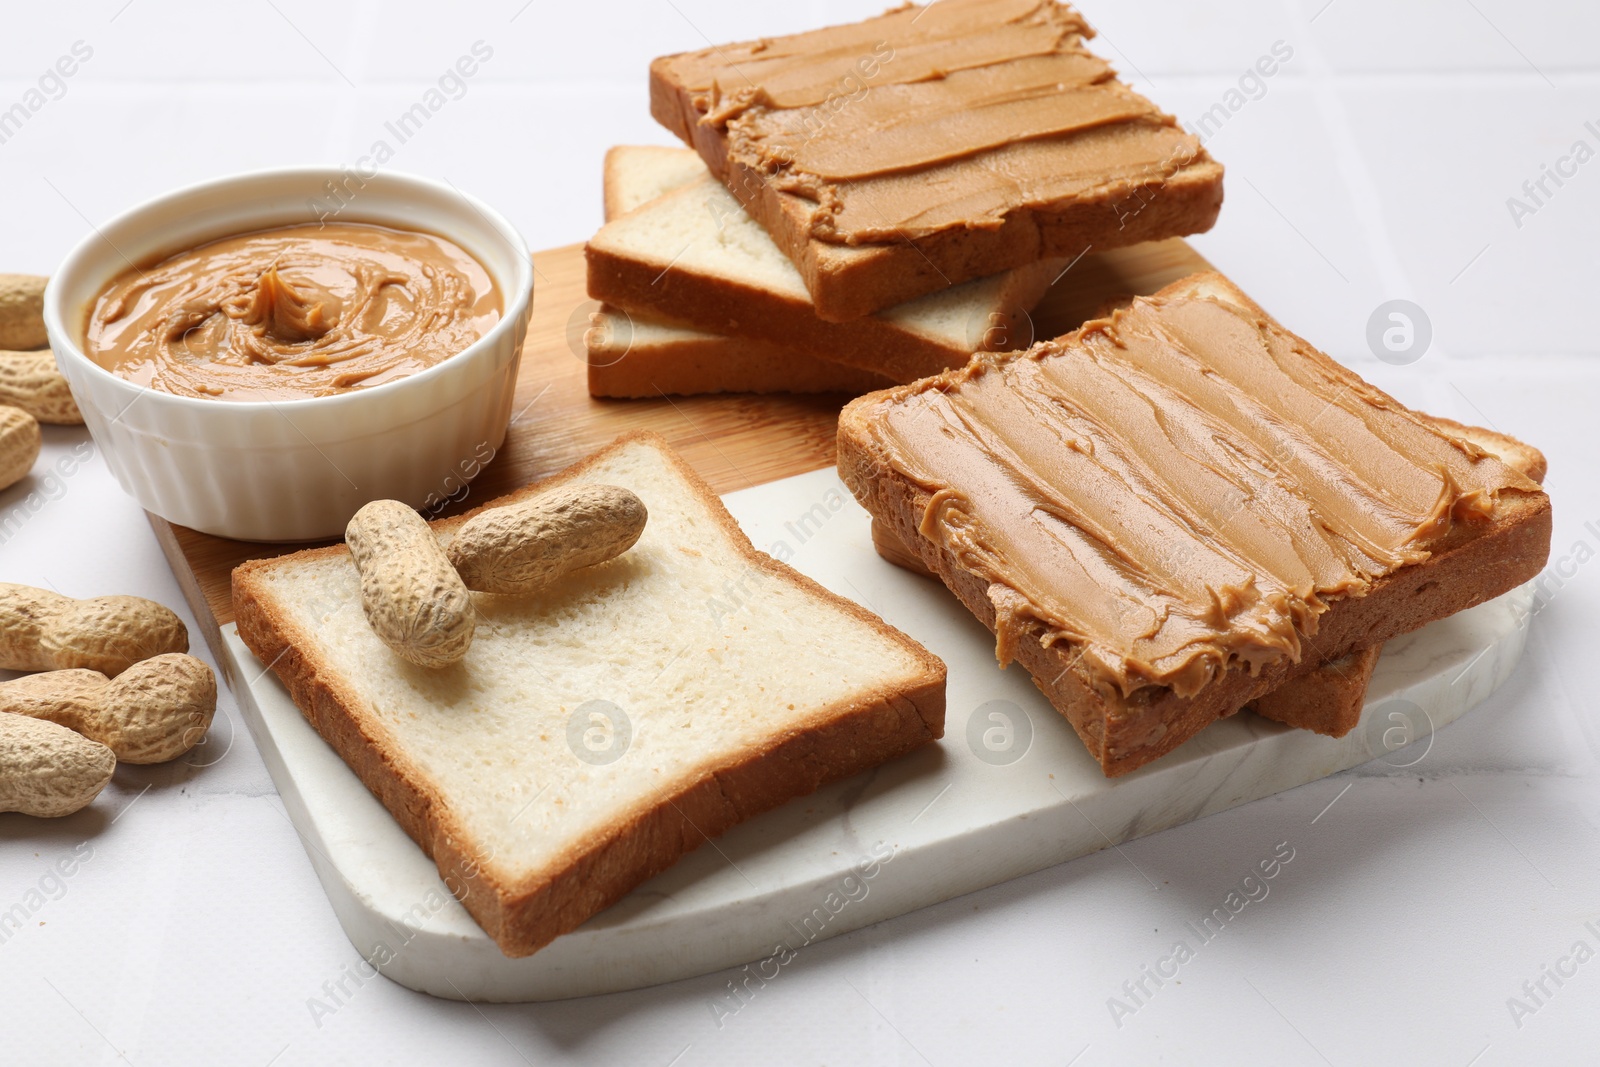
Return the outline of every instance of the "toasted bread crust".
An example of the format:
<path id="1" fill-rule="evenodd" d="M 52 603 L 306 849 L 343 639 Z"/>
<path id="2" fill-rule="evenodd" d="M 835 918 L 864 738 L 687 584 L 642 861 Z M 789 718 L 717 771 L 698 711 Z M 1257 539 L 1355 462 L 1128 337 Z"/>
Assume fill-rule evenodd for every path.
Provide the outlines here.
<path id="1" fill-rule="evenodd" d="M 1383 648 L 1379 644 L 1317 666 L 1302 675 L 1292 678 L 1248 704 L 1247 709 L 1286 725 L 1334 737 L 1343 737 L 1359 723 L 1367 690 Z M 1503 433 L 1434 416 L 1427 416 L 1441 431 L 1483 447 L 1534 481 L 1542 482 L 1547 472 L 1547 461 L 1541 451 Z M 937 581 L 938 575 L 881 520 L 872 518 L 871 535 L 876 552 L 888 562 Z"/>
<path id="2" fill-rule="evenodd" d="M 1429 421 L 1445 434 L 1468 442 L 1495 455 L 1508 465 L 1518 470 L 1535 482 L 1543 483 L 1548 472 L 1548 462 L 1541 450 L 1520 440 L 1495 430 L 1466 424 L 1438 416 L 1428 416 Z"/>
<path id="3" fill-rule="evenodd" d="M 623 213 L 623 205 L 612 176 L 620 165 L 621 154 L 624 146 L 613 146 L 607 150 L 602 162 L 602 193 L 603 215 L 606 220 L 614 218 Z"/>
<path id="4" fill-rule="evenodd" d="M 614 351 L 590 351 L 587 371 L 588 391 L 592 396 L 619 398 L 657 397 L 661 395 L 697 395 L 729 392 L 840 393 L 852 396 L 893 385 L 893 381 L 877 374 L 817 357 L 802 349 L 787 348 L 763 341 L 719 336 L 678 340 L 665 347 L 637 343 L 620 356 Z"/>
<path id="5" fill-rule="evenodd" d="M 319 642 L 275 606 L 264 577 L 277 568 L 348 553 L 342 545 L 246 563 L 235 570 L 233 600 L 241 640 L 281 679 L 305 717 L 435 863 L 447 886 L 508 957 L 526 956 L 578 925 L 699 845 L 741 821 L 833 781 L 876 766 L 943 735 L 946 668 L 940 660 L 882 620 L 752 547 L 710 487 L 655 433 L 636 432 L 559 473 L 464 515 L 432 524 L 436 530 L 451 529 L 482 510 L 519 500 L 581 475 L 612 449 L 637 440 L 657 446 L 700 496 L 718 525 L 734 538 L 750 567 L 827 601 L 905 647 L 922 666 L 908 686 L 883 687 L 849 703 L 826 709 L 814 722 L 772 739 L 771 747 L 687 781 L 671 795 L 618 813 L 613 825 L 582 847 L 551 858 L 537 873 L 518 876 L 503 857 L 487 856 L 420 767 L 368 711 L 358 687 L 340 676 L 321 656 Z"/>
<path id="6" fill-rule="evenodd" d="M 1258 714 L 1290 726 L 1337 738 L 1345 736 L 1359 722 L 1368 686 L 1381 654 L 1382 646 L 1374 646 L 1354 651 L 1342 658 L 1326 662 L 1264 694 L 1247 706 Z"/>
<path id="7" fill-rule="evenodd" d="M 1074 257 L 1088 250 L 1102 251 L 1148 241 L 1203 232 L 1214 226 L 1223 202 L 1223 166 L 1204 156 L 1165 179 L 1154 178 L 1112 200 L 1073 202 L 1056 209 L 1018 210 L 993 230 L 957 229 L 895 244 L 846 247 L 810 237 L 810 203 L 773 188 L 762 175 L 729 162 L 724 132 L 702 122 L 692 93 L 667 75 L 671 55 L 653 61 L 650 73 L 651 109 L 656 120 L 700 153 L 710 170 L 732 191 L 800 270 L 820 318 L 841 324 L 947 287 L 1051 257 Z"/>

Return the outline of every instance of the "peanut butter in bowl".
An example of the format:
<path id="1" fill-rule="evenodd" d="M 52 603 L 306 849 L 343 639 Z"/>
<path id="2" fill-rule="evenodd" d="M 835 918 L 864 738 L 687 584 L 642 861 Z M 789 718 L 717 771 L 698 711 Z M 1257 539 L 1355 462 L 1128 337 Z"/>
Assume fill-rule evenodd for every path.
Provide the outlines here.
<path id="1" fill-rule="evenodd" d="M 455 243 L 431 234 L 362 223 L 284 226 L 220 239 L 123 273 L 102 290 L 88 314 L 85 355 L 116 375 L 158 391 L 183 396 L 238 401 L 279 401 L 334 395 L 375 386 L 423 371 L 465 350 L 493 328 L 503 313 L 501 294 L 483 266 Z"/>

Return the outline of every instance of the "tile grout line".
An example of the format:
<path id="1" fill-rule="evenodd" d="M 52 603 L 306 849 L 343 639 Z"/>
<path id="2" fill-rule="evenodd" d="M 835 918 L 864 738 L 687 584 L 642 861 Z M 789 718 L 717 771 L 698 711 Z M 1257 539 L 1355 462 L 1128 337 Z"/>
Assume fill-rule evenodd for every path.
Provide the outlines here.
<path id="1" fill-rule="evenodd" d="M 1414 299 L 1414 289 L 1384 219 L 1381 197 L 1366 158 L 1354 135 L 1344 103 L 1338 92 L 1340 80 L 1317 40 L 1310 24 L 1306 23 L 1301 37 L 1308 70 L 1307 79 L 1314 108 L 1331 143 L 1344 189 L 1351 202 L 1368 257 L 1376 268 L 1387 299 L 1403 296 Z M 1294 0 L 1282 0 L 1292 17 L 1298 19 L 1299 9 Z"/>

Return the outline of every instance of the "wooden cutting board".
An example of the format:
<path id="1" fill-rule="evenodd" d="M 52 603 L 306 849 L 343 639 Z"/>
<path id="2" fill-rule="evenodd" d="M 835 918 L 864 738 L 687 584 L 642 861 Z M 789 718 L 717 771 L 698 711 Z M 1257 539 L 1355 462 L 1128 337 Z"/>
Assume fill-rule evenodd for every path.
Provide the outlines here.
<path id="1" fill-rule="evenodd" d="M 511 425 L 501 451 L 446 514 L 469 509 L 564 467 L 631 429 L 651 429 L 663 435 L 720 494 L 834 464 L 836 417 L 847 397 L 737 394 L 640 400 L 601 400 L 588 396 L 581 338 L 595 304 L 587 298 L 582 245 L 572 245 L 535 254 L 535 305 L 522 358 Z M 1059 279 L 1034 313 L 1034 335 L 1042 339 L 1068 332 L 1115 301 L 1149 293 L 1210 265 L 1180 238 L 1080 257 Z M 204 534 L 148 516 L 214 655 L 223 660 L 220 626 L 233 620 L 230 579 L 233 568 L 246 560 L 274 556 L 308 546 L 237 542 Z"/>

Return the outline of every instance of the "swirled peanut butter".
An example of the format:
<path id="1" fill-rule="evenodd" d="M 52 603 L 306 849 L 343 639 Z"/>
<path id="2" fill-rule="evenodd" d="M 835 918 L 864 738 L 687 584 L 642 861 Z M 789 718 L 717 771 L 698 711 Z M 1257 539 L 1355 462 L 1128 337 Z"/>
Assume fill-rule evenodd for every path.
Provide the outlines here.
<path id="1" fill-rule="evenodd" d="M 1215 166 L 1198 142 L 1152 104 L 1117 81 L 1113 69 L 1083 46 L 1093 32 L 1074 9 L 1051 0 L 941 0 L 924 6 L 904 6 L 860 23 L 678 55 L 662 61 L 664 74 L 690 92 L 698 122 L 725 133 L 727 163 L 813 203 L 811 236 L 844 244 L 898 242 L 954 228 L 998 229 L 1018 209 L 1062 208 L 1080 200 L 1113 201 L 1155 187 L 1186 166 Z"/>
<path id="2" fill-rule="evenodd" d="M 1253 672 L 1285 657 L 1295 661 L 1332 597 L 1362 597 L 1373 581 L 1404 565 L 1421 562 L 1454 525 L 1490 519 L 1503 490 L 1538 491 L 1538 485 L 1470 444 L 1450 437 L 1278 326 L 1217 275 L 1197 275 L 1064 338 L 1016 355 L 978 357 L 968 367 L 911 386 L 875 411 L 871 430 L 889 466 L 930 494 L 920 532 L 951 552 L 963 568 L 989 581 L 1002 664 L 1024 629 L 1042 622 L 1045 643 L 1071 642 L 1094 677 L 1126 696 L 1147 685 L 1169 686 L 1180 696 L 1193 695 L 1222 670 L 1239 664 Z"/>
<path id="3" fill-rule="evenodd" d="M 426 369 L 461 352 L 492 328 L 502 313 L 501 297 L 484 268 L 458 245 L 437 236 L 367 224 L 343 223 L 284 227 L 225 238 L 122 274 L 101 293 L 90 313 L 86 333 L 88 357 L 118 375 L 161 392 L 229 400 L 281 400 L 330 395 L 384 383 Z"/>

